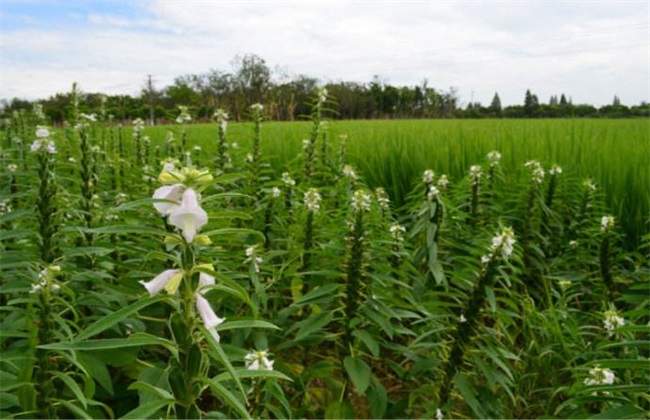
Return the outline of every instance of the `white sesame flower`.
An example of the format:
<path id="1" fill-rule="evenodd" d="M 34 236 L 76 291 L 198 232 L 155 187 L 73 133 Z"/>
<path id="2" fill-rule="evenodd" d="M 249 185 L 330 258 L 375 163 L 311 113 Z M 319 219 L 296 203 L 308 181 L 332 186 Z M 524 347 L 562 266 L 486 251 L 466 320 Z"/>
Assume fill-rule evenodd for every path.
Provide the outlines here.
<path id="1" fill-rule="evenodd" d="M 217 109 L 217 110 L 214 115 L 221 130 L 225 133 L 227 130 L 227 124 L 229 116 L 228 115 L 223 109 Z"/>
<path id="2" fill-rule="evenodd" d="M 567 280 L 560 280 L 558 283 L 558 284 L 562 290 L 567 290 L 571 285 L 572 284 L 571 281 Z"/>
<path id="3" fill-rule="evenodd" d="M 231 144 L 231 148 L 234 149 L 238 149 L 239 147 L 238 143 L 236 142 L 232 142 Z"/>
<path id="4" fill-rule="evenodd" d="M 351 165 L 344 165 L 343 169 L 342 170 L 343 175 L 350 179 L 354 181 L 355 180 L 358 178 L 356 173 L 352 167 Z"/>
<path id="5" fill-rule="evenodd" d="M 470 167 L 470 176 L 472 184 L 475 185 L 479 183 L 480 179 L 483 175 L 482 168 L 480 165 L 474 165 Z"/>
<path id="6" fill-rule="evenodd" d="M 434 178 L 434 171 L 430 169 L 426 169 L 423 173 L 423 182 L 426 184 L 430 184 L 433 182 Z"/>
<path id="7" fill-rule="evenodd" d="M 200 293 L 196 293 L 195 296 L 196 302 L 196 306 L 200 317 L 205 327 L 212 335 L 216 342 L 220 342 L 220 337 L 215 328 L 225 321 L 225 318 L 219 318 L 216 314 L 207 300 Z"/>
<path id="8" fill-rule="evenodd" d="M 119 216 L 118 216 L 114 214 L 108 214 L 105 216 L 105 220 L 109 222 L 115 221 L 119 220 Z"/>
<path id="9" fill-rule="evenodd" d="M 214 276 L 211 275 L 200 271 L 199 278 L 198 290 L 202 293 L 201 290 L 202 288 L 212 286 L 216 284 Z"/>
<path id="10" fill-rule="evenodd" d="M 397 224 L 394 224 L 390 226 L 389 230 L 394 240 L 401 242 L 404 240 L 403 235 L 406 231 L 405 227 L 401 225 Z"/>
<path id="11" fill-rule="evenodd" d="M 281 178 L 282 182 L 288 187 L 292 187 L 296 185 L 296 184 L 295 180 L 292 179 L 289 173 L 290 172 L 283 172 Z"/>
<path id="12" fill-rule="evenodd" d="M 15 173 L 17 171 L 18 167 L 16 164 L 11 164 L 7 165 L 7 170 L 10 172 Z"/>
<path id="13" fill-rule="evenodd" d="M 61 267 L 57 265 L 49 265 L 44 268 L 39 274 L 38 281 L 31 285 L 31 289 L 28 293 L 33 294 L 40 292 L 40 291 L 49 289 L 51 292 L 55 292 L 59 290 L 60 286 L 55 283 L 55 278 L 57 274 L 61 271 Z"/>
<path id="14" fill-rule="evenodd" d="M 496 251 L 501 251 L 501 254 L 504 260 L 507 260 L 513 251 L 513 247 L 516 242 L 514 238 L 514 232 L 512 228 L 506 227 L 501 230 L 492 240 L 491 250 Z"/>
<path id="15" fill-rule="evenodd" d="M 588 179 L 583 182 L 583 185 L 587 190 L 592 191 L 596 191 L 597 189 L 596 184 L 590 179 Z"/>
<path id="16" fill-rule="evenodd" d="M 465 316 L 463 315 L 465 314 L 461 314 L 460 317 L 459 321 L 460 323 L 464 323 L 468 321 L 467 320 Z"/>
<path id="17" fill-rule="evenodd" d="M 440 192 L 440 191 L 436 186 L 432 185 L 430 185 L 429 188 L 429 190 L 427 194 L 427 198 L 430 202 L 431 201 L 438 197 Z"/>
<path id="18" fill-rule="evenodd" d="M 309 139 L 303 139 L 302 142 L 302 147 L 305 151 L 309 149 L 311 143 Z"/>
<path id="19" fill-rule="evenodd" d="M 492 258 L 492 254 L 486 254 L 481 257 L 481 262 L 483 265 L 487 265 L 491 260 Z"/>
<path id="20" fill-rule="evenodd" d="M 281 195 L 281 191 L 280 188 L 276 187 L 273 187 L 271 190 L 271 194 L 272 198 L 276 199 L 277 198 Z"/>
<path id="21" fill-rule="evenodd" d="M 436 420 L 442 420 L 444 419 L 442 411 L 440 408 L 437 408 L 436 410 L 436 414 L 435 416 Z"/>
<path id="22" fill-rule="evenodd" d="M 257 256 L 257 245 L 253 245 L 255 246 L 251 246 L 246 249 L 245 253 L 247 257 L 245 261 L 243 262 L 248 263 L 252 263 L 254 268 L 254 272 L 258 273 L 260 272 L 259 263 L 260 265 L 263 261 L 262 257 Z"/>
<path id="23" fill-rule="evenodd" d="M 73 157 L 69 157 L 68 160 L 68 162 L 73 164 L 76 163 L 76 159 Z"/>
<path id="24" fill-rule="evenodd" d="M 245 356 L 246 368 L 249 370 L 273 370 L 274 361 L 269 360 L 269 353 L 265 350 L 263 351 L 254 351 L 250 352 Z"/>
<path id="25" fill-rule="evenodd" d="M 142 130 L 144 130 L 145 123 L 144 122 L 141 118 L 136 118 L 138 119 L 133 120 L 132 124 L 133 126 L 133 135 L 135 136 L 139 134 Z"/>
<path id="26" fill-rule="evenodd" d="M 252 163 L 254 159 L 252 154 L 250 153 L 248 153 L 245 158 L 245 161 L 249 163 Z"/>
<path id="27" fill-rule="evenodd" d="M 573 248 L 571 249 L 575 249 L 577 248 L 579 243 L 578 242 L 577 240 L 571 240 L 569 243 L 569 247 Z"/>
<path id="28" fill-rule="evenodd" d="M 96 114 L 93 113 L 91 114 L 80 113 L 79 116 L 80 118 L 85 120 L 89 122 L 96 122 L 97 120 Z"/>
<path id="29" fill-rule="evenodd" d="M 250 108 L 253 112 L 260 113 L 263 111 L 264 107 L 261 103 L 255 103 L 250 106 Z"/>
<path id="30" fill-rule="evenodd" d="M 315 213 L 319 211 L 320 209 L 321 196 L 315 188 L 310 188 L 304 195 L 304 202 L 306 207 L 309 212 Z"/>
<path id="31" fill-rule="evenodd" d="M 532 182 L 538 185 L 542 183 L 545 175 L 545 171 L 541 165 L 538 161 L 529 161 L 525 163 L 525 166 L 531 168 L 531 178 Z"/>
<path id="32" fill-rule="evenodd" d="M 165 161 L 164 160 L 162 170 L 166 172 L 171 172 L 169 173 L 176 171 L 176 161 L 172 159 L 169 159 Z"/>
<path id="33" fill-rule="evenodd" d="M 162 272 L 153 279 L 147 282 L 142 281 L 138 282 L 145 287 L 151 296 L 153 296 L 159 293 L 164 289 L 171 294 L 175 293 L 182 279 L 183 274 L 181 270 L 177 269 L 169 269 Z"/>
<path id="34" fill-rule="evenodd" d="M 362 211 L 366 211 L 364 212 L 370 211 L 371 207 L 371 196 L 366 192 L 362 190 L 358 190 L 354 192 L 351 203 L 352 208 L 355 212 Z"/>
<path id="35" fill-rule="evenodd" d="M 201 146 L 196 145 L 196 147 L 195 145 L 192 149 L 193 151 L 198 153 L 199 152 L 202 150 Z"/>
<path id="36" fill-rule="evenodd" d="M 328 96 L 328 92 L 326 88 L 324 87 L 320 87 L 317 92 L 318 97 L 318 101 L 321 105 L 322 104 L 326 101 Z"/>
<path id="37" fill-rule="evenodd" d="M 183 194 L 184 188 L 183 184 L 176 184 L 172 185 L 166 185 L 159 188 L 154 192 L 153 199 L 168 200 L 173 202 L 155 202 L 153 204 L 157 211 L 163 216 L 167 216 L 173 208 L 178 207 Z"/>
<path id="38" fill-rule="evenodd" d="M 609 369 L 596 366 L 589 370 L 589 377 L 584 380 L 584 384 L 588 386 L 607 385 L 613 384 L 616 378 L 614 373 Z"/>
<path id="39" fill-rule="evenodd" d="M 45 118 L 45 115 L 43 111 L 43 105 L 38 103 L 33 105 L 33 112 L 36 117 L 36 118 L 41 120 Z"/>
<path id="40" fill-rule="evenodd" d="M 167 143 L 171 143 L 175 141 L 174 135 L 172 131 L 167 131 L 166 136 L 166 141 Z"/>
<path id="41" fill-rule="evenodd" d="M 12 211 L 11 206 L 10 206 L 8 201 L 4 200 L 6 201 L 0 201 L 0 215 L 3 215 L 11 212 Z"/>
<path id="42" fill-rule="evenodd" d="M 386 212 L 390 210 L 390 201 L 388 196 L 386 192 L 383 188 L 379 187 L 375 191 L 376 198 L 379 205 L 382 210 Z"/>
<path id="43" fill-rule="evenodd" d="M 45 151 L 50 154 L 56 154 L 56 148 L 54 143 L 51 139 L 47 138 L 41 139 L 36 139 L 30 147 L 31 152 Z"/>
<path id="44" fill-rule="evenodd" d="M 46 128 L 43 127 L 39 127 L 36 131 L 36 137 L 40 139 L 45 138 L 49 138 L 50 136 L 50 131 Z"/>
<path id="45" fill-rule="evenodd" d="M 490 167 L 494 167 L 498 166 L 502 157 L 501 153 L 497 151 L 492 151 L 487 154 L 487 159 L 488 157 Z"/>
<path id="46" fill-rule="evenodd" d="M 444 175 L 444 174 L 440 176 L 437 183 L 438 188 L 442 191 L 445 191 L 449 183 L 449 181 L 447 175 Z"/>
<path id="47" fill-rule="evenodd" d="M 182 231 L 183 236 L 188 243 L 192 242 L 198 230 L 208 222 L 208 217 L 206 212 L 199 205 L 196 192 L 191 188 L 187 188 L 183 193 L 180 205 L 171 209 L 169 213 L 169 222 Z"/>
<path id="48" fill-rule="evenodd" d="M 608 231 L 614 226 L 615 220 L 613 216 L 603 216 L 601 220 L 601 230 L 602 232 L 606 232 Z"/>
<path id="49" fill-rule="evenodd" d="M 563 170 L 559 165 L 553 165 L 549 171 L 549 174 L 553 176 L 557 175 L 562 174 Z"/>
<path id="50" fill-rule="evenodd" d="M 180 112 L 179 116 L 175 119 L 178 124 L 182 124 L 186 122 L 190 122 L 192 119 L 188 111 L 188 107 L 187 106 L 179 105 L 178 107 Z"/>
<path id="51" fill-rule="evenodd" d="M 605 330 L 607 330 L 609 336 L 612 336 L 615 329 L 621 327 L 625 325 L 625 321 L 623 317 L 619 316 L 615 309 L 611 309 L 604 312 L 604 318 L 603 322 Z"/>

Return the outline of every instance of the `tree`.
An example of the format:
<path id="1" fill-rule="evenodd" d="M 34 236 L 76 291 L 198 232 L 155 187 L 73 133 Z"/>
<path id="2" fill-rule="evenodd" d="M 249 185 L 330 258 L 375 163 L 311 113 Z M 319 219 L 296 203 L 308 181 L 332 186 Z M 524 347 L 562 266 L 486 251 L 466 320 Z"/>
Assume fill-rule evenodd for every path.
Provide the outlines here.
<path id="1" fill-rule="evenodd" d="M 270 86 L 270 70 L 263 59 L 253 54 L 242 57 L 236 57 L 234 60 L 235 72 L 235 81 L 237 88 L 237 93 L 233 111 L 237 119 L 241 119 L 242 112 L 249 106 L 256 103 L 263 103 L 267 92 Z"/>
<path id="2" fill-rule="evenodd" d="M 500 99 L 499 94 L 495 92 L 494 96 L 490 105 L 489 109 L 494 115 L 499 116 L 500 116 L 502 112 L 502 108 Z"/>
<path id="3" fill-rule="evenodd" d="M 531 93 L 532 92 L 528 89 L 525 94 L 524 107 L 524 112 L 526 117 L 535 117 L 539 107 L 539 102 L 537 96 Z"/>
<path id="4" fill-rule="evenodd" d="M 615 95 L 613 101 L 612 105 L 616 107 L 621 106 L 621 103 L 619 97 Z"/>

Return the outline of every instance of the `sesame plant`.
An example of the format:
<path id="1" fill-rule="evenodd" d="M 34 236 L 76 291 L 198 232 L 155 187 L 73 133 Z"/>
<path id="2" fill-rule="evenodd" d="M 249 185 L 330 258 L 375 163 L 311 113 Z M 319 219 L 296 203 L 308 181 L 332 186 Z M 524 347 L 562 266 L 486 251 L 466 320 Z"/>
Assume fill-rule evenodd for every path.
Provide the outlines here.
<path id="1" fill-rule="evenodd" d="M 532 146 L 538 156 L 523 154 L 503 137 L 483 142 L 465 136 L 449 143 L 450 124 L 437 143 L 404 138 L 418 123 L 401 121 L 397 132 L 383 122 L 334 122 L 336 102 L 323 87 L 316 92 L 304 122 L 274 126 L 261 103 L 249 107 L 250 122 L 229 122 L 228 110 L 215 109 L 213 122 L 198 124 L 195 109 L 180 106 L 174 126 L 154 127 L 139 119 L 119 122 L 101 108 L 92 110 L 75 84 L 65 128 L 50 127 L 41 106 L 12 116 L 0 130 L 0 411 L 2 418 L 644 418 L 650 413 L 649 323 L 650 236 L 628 205 L 643 201 L 631 187 L 626 198 L 614 198 L 603 169 L 592 164 L 593 174 L 564 157 L 575 154 L 576 138 L 550 143 L 551 156 Z M 377 126 L 392 136 L 391 144 L 362 137 Z"/>

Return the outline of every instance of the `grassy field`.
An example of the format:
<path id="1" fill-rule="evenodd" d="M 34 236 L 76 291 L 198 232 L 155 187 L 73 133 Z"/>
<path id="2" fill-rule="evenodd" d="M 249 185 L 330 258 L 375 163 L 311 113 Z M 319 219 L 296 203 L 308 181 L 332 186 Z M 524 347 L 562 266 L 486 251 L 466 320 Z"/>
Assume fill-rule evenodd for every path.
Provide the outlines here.
<path id="1" fill-rule="evenodd" d="M 142 121 L 125 128 L 81 117 L 61 130 L 47 130 L 38 115 L 20 114 L 1 131 L 0 208 L 0 418 L 643 418 L 650 412 L 648 354 L 648 281 L 647 239 L 649 146 L 647 121 L 345 121 L 320 124 L 324 95 L 314 100 L 312 121 L 297 123 L 263 122 L 261 106 L 251 108 L 252 123 L 195 125 L 145 127 Z"/>

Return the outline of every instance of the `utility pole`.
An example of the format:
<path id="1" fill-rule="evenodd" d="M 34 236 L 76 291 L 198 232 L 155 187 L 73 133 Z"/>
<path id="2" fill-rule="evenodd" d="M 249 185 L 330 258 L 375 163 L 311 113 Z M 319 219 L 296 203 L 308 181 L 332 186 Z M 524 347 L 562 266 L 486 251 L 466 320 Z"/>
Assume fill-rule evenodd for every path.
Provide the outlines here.
<path id="1" fill-rule="evenodd" d="M 147 90 L 149 98 L 150 124 L 151 126 L 155 125 L 154 112 L 154 102 L 155 92 L 153 84 L 152 76 L 150 73 L 147 77 Z"/>

